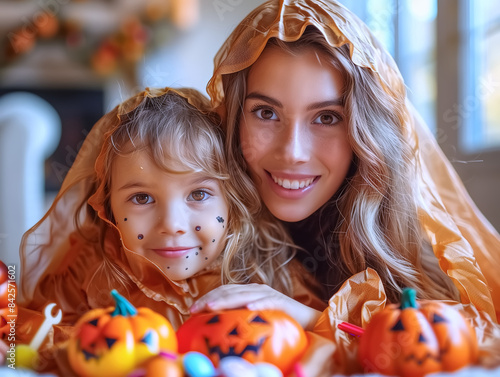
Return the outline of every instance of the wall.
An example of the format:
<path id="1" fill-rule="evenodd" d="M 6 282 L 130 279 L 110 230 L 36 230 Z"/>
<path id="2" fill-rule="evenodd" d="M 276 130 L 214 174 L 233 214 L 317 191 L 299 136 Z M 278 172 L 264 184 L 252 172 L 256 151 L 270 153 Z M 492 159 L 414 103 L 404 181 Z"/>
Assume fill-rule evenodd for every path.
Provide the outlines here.
<path id="1" fill-rule="evenodd" d="M 186 32 L 174 31 L 165 47 L 146 57 L 140 71 L 143 86 L 189 86 L 204 92 L 206 85 L 212 74 L 213 66 L 213 58 L 224 41 L 241 19 L 264 0 L 201 0 L 200 19 L 196 27 Z"/>

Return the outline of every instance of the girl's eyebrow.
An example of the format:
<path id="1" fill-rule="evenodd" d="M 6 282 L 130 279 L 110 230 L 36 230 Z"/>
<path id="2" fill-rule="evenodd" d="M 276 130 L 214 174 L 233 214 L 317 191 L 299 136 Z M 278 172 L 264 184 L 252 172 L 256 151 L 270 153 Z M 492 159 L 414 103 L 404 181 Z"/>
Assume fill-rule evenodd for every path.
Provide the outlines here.
<path id="1" fill-rule="evenodd" d="M 126 183 L 122 186 L 117 189 L 118 191 L 131 189 L 132 188 L 143 188 L 144 186 L 144 184 L 140 182 L 132 181 L 133 182 L 128 182 Z"/>
<path id="2" fill-rule="evenodd" d="M 192 185 L 197 185 L 205 183 L 216 183 L 219 181 L 218 180 L 209 176 L 204 175 L 200 176 L 197 175 L 197 176 L 190 180 L 187 184 Z M 147 187 L 148 186 L 143 183 L 145 182 L 135 181 L 131 181 L 126 183 L 117 189 L 117 191 L 127 190 L 132 189 L 143 189 Z"/>
<path id="3" fill-rule="evenodd" d="M 344 106 L 344 100 L 342 97 L 336 99 L 323 101 L 310 104 L 306 107 L 306 110 L 313 110 L 333 106 Z M 250 92 L 245 98 L 245 100 L 250 99 L 256 99 L 261 100 L 270 104 L 276 107 L 283 108 L 282 103 L 276 99 L 262 94 L 257 92 Z"/>
<path id="4" fill-rule="evenodd" d="M 218 182 L 218 180 L 209 176 L 203 175 L 204 176 L 197 177 L 192 179 L 190 183 L 192 184 L 196 184 L 211 183 Z"/>

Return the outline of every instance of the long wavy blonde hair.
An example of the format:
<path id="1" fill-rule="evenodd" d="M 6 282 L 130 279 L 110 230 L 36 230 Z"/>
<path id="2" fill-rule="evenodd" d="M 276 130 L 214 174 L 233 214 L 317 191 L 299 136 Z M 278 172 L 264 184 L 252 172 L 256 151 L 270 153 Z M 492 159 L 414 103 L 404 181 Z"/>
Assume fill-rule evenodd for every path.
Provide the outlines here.
<path id="1" fill-rule="evenodd" d="M 299 54 L 307 48 L 314 50 L 320 60 L 340 71 L 344 81 L 343 97 L 348 125 L 348 138 L 354 154 L 352 172 L 333 200 L 325 204 L 323 209 L 334 210 L 339 214 L 333 217 L 329 228 L 332 232 L 327 252 L 331 258 L 334 252 L 340 252 L 341 265 L 338 272 L 346 278 L 369 267 L 374 268 L 382 279 L 388 298 L 392 301 L 398 300 L 403 287 L 415 287 L 420 298 L 445 299 L 458 299 L 458 292 L 451 280 L 440 268 L 437 260 L 419 222 L 415 178 L 416 171 L 414 151 L 407 140 L 405 123 L 408 118 L 404 95 L 398 97 L 385 91 L 379 80 L 372 71 L 355 65 L 350 58 L 349 46 L 332 47 L 315 27 L 308 27 L 300 39 L 294 42 L 285 42 L 272 37 L 265 48 L 279 48 L 291 54 Z M 241 151 L 239 132 L 239 121 L 246 92 L 246 78 L 250 67 L 239 72 L 222 76 L 226 116 L 225 130 L 227 151 L 233 172 L 247 167 Z"/>
<path id="2" fill-rule="evenodd" d="M 223 144 L 223 137 L 219 118 L 215 113 L 209 112 L 209 100 L 193 89 L 177 89 L 191 98 L 196 95 L 197 103 L 204 108 L 194 108 L 186 99 L 172 91 L 157 97 L 145 97 L 139 105 L 130 113 L 120 116 L 120 125 L 115 129 L 101 152 L 104 157 L 103 172 L 98 172 L 96 177 L 103 177 L 106 187 L 110 187 L 110 172 L 114 158 L 118 155 L 124 155 L 139 150 L 146 150 L 161 169 L 171 173 L 179 173 L 178 167 L 182 166 L 182 172 L 202 171 L 219 182 L 229 208 L 229 216 L 227 228 L 227 240 L 222 255 L 221 283 L 240 283 L 257 282 L 266 284 L 286 294 L 291 294 L 291 282 L 287 264 L 291 259 L 293 248 L 287 234 L 282 226 L 270 216 L 258 222 L 253 221 L 263 211 L 258 194 L 244 173 L 239 176 L 229 172 Z M 94 209 L 86 202 L 101 183 L 99 179 L 89 190 L 80 210 L 86 210 L 92 220 L 100 229 L 100 247 L 103 257 L 103 269 L 115 279 L 124 283 L 127 279 L 119 267 L 106 257 L 104 250 L 104 241 L 110 225 L 98 217 Z M 109 204 L 109 189 L 105 189 L 105 207 L 107 219 L 114 223 L 113 215 Z M 81 216 L 77 213 L 75 220 L 79 229 L 84 229 L 78 224 Z M 175 170 L 171 169 L 174 161 Z"/>

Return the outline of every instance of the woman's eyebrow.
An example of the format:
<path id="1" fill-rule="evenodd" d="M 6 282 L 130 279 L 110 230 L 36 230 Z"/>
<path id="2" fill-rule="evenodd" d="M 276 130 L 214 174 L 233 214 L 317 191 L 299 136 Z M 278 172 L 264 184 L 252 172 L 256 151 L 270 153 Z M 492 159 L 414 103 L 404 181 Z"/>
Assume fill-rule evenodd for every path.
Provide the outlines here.
<path id="1" fill-rule="evenodd" d="M 261 100 L 270 104 L 276 107 L 282 108 L 283 106 L 281 102 L 271 97 L 262 94 L 257 92 L 250 92 L 245 98 L 245 100 L 250 99 L 256 99 Z"/>
<path id="2" fill-rule="evenodd" d="M 313 110 L 333 106 L 344 106 L 344 101 L 343 97 L 335 99 L 323 101 L 311 104 L 307 106 L 306 110 Z M 282 103 L 276 99 L 262 94 L 257 92 L 251 92 L 246 96 L 245 100 L 250 99 L 256 99 L 261 100 L 270 104 L 276 107 L 283 108 Z"/>
<path id="3" fill-rule="evenodd" d="M 343 98 L 338 98 L 338 99 L 323 101 L 315 103 L 308 105 L 306 109 L 308 110 L 312 110 L 333 106 L 344 106 L 344 102 Z"/>

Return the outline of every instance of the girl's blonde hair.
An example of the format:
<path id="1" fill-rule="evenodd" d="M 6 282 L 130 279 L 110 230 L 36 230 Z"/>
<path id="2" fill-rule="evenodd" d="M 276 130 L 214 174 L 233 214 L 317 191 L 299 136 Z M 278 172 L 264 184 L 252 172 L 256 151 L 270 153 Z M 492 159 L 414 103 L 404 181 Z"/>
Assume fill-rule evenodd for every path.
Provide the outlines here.
<path id="1" fill-rule="evenodd" d="M 326 213 L 339 212 L 331 221 L 332 237 L 328 237 L 327 253 L 332 260 L 334 252 L 340 252 L 341 272 L 346 278 L 369 267 L 374 268 L 382 279 L 389 299 L 394 302 L 399 299 L 402 288 L 408 286 L 416 288 L 420 298 L 447 299 L 458 299 L 458 293 L 450 278 L 443 273 L 419 222 L 415 176 L 416 170 L 413 155 L 414 151 L 407 140 L 405 123 L 408 115 L 405 104 L 405 94 L 399 97 L 385 91 L 377 77 L 368 69 L 355 65 L 350 58 L 348 45 L 333 47 L 328 44 L 320 31 L 310 25 L 298 41 L 286 42 L 272 37 L 265 48 L 278 48 L 291 54 L 299 54 L 306 49 L 313 49 L 321 61 L 332 66 L 341 72 L 344 82 L 343 99 L 348 126 L 348 138 L 355 157 L 352 162 L 351 172 L 339 192 L 321 209 Z M 226 112 L 226 147 L 230 163 L 246 169 L 239 139 L 239 121 L 246 92 L 246 78 L 251 67 L 239 72 L 222 76 Z"/>
<path id="2" fill-rule="evenodd" d="M 239 283 L 258 282 L 267 284 L 287 294 L 291 293 L 290 279 L 286 265 L 291 257 L 291 242 L 287 242 L 287 234 L 277 222 L 271 218 L 267 221 L 255 223 L 253 217 L 261 210 L 259 197 L 246 177 L 240 177 L 229 172 L 225 155 L 219 117 L 214 113 L 207 111 L 209 104 L 208 100 L 198 92 L 192 89 L 179 89 L 190 98 L 196 96 L 198 104 L 204 108 L 196 108 L 180 95 L 171 91 L 156 97 L 147 97 L 131 112 L 120 116 L 120 124 L 112 133 L 101 154 L 104 154 L 104 174 L 97 174 L 104 177 L 106 187 L 105 192 L 105 207 L 107 219 L 114 223 L 109 203 L 110 171 L 115 157 L 139 150 L 145 150 L 160 168 L 170 173 L 203 172 L 220 182 L 221 189 L 229 208 L 229 216 L 227 228 L 227 239 L 223 255 L 221 275 L 222 283 Z M 115 278 L 123 282 L 127 281 L 124 275 L 103 252 L 103 268 Z M 91 213 L 94 223 L 100 224 L 101 232 L 101 250 L 104 250 L 104 237 L 110 226 L 98 217 L 91 207 L 87 206 Z M 238 189 L 242 179 L 251 186 L 244 191 Z M 90 190 L 87 199 L 94 193 Z"/>

